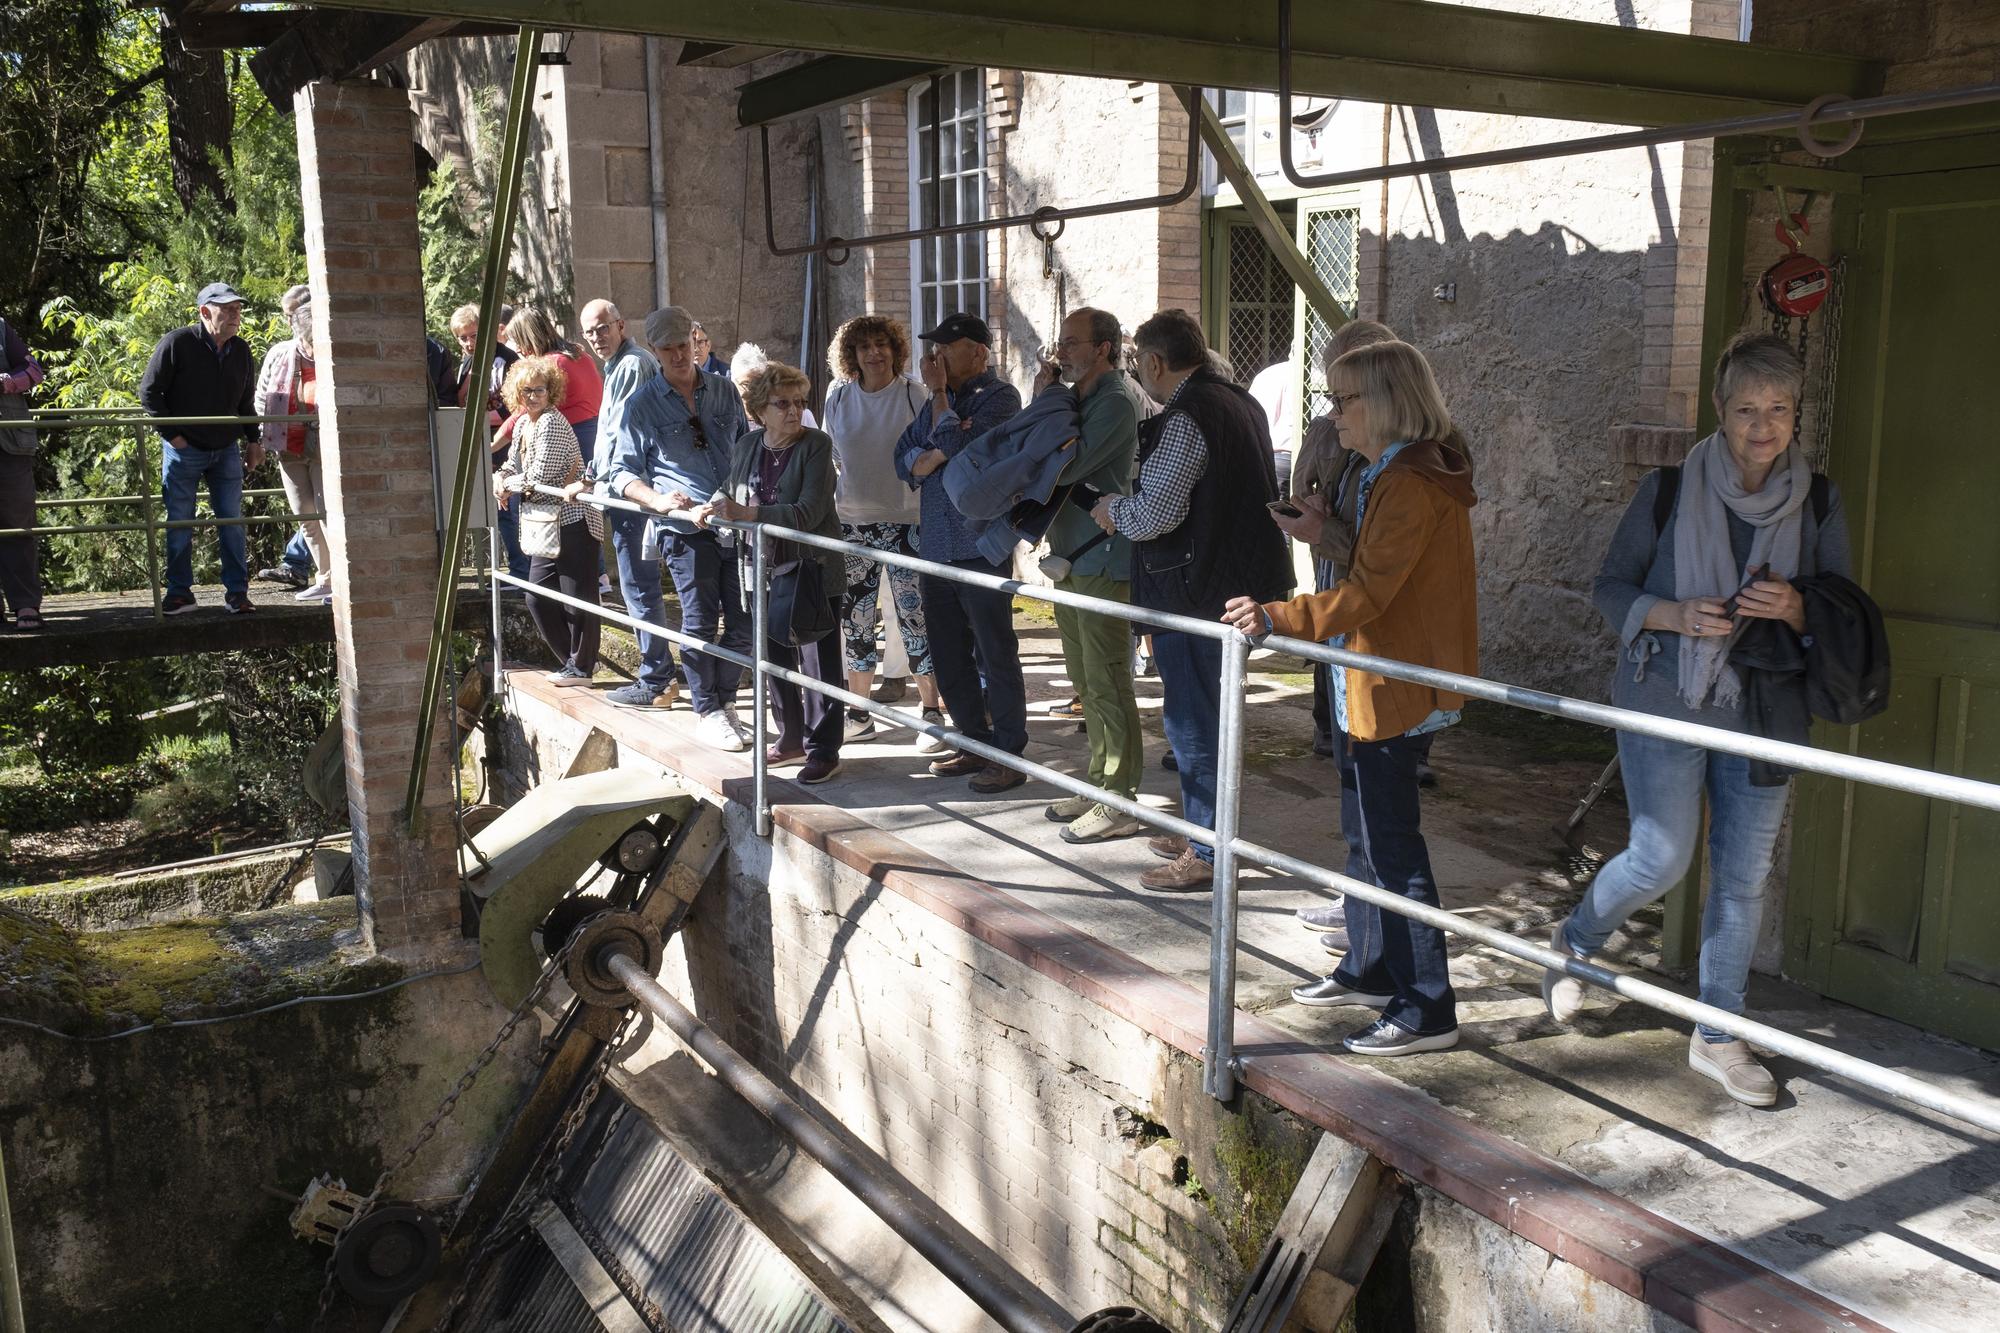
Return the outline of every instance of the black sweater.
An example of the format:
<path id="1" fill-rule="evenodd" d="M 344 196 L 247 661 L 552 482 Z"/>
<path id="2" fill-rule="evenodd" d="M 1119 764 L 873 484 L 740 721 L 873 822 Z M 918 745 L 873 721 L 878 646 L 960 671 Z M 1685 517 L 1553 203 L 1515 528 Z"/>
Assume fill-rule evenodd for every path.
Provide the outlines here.
<path id="1" fill-rule="evenodd" d="M 154 349 L 140 388 L 140 402 L 148 415 L 158 417 L 256 415 L 254 397 L 256 370 L 249 347 L 241 338 L 232 336 L 218 354 L 205 330 L 198 324 L 177 329 L 164 336 Z M 258 426 L 247 425 L 165 426 L 157 428 L 162 439 L 170 442 L 178 435 L 190 446 L 208 449 L 226 448 L 237 440 L 252 441 L 258 439 Z"/>

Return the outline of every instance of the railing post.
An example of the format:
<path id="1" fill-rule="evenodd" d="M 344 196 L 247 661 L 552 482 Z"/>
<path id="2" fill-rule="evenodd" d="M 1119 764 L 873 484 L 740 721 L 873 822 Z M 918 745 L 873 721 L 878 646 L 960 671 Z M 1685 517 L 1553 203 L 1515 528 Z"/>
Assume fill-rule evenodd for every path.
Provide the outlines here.
<path id="1" fill-rule="evenodd" d="M 767 757 L 767 680 L 765 668 L 768 603 L 766 588 L 768 573 L 768 542 L 761 524 L 751 529 L 753 544 L 752 577 L 752 642 L 750 655 L 753 663 L 752 700 L 753 716 L 753 807 L 757 836 L 769 838 L 773 831 L 773 823 L 767 793 L 768 762 Z"/>
<path id="2" fill-rule="evenodd" d="M 152 599 L 154 620 L 164 620 L 158 520 L 155 509 L 161 503 L 160 494 L 164 486 L 163 473 L 161 479 L 141 489 L 143 515 L 146 528 L 147 556 L 147 569 Z M 149 454 L 148 437 L 151 432 L 145 428 L 139 428 L 138 437 L 142 480 L 153 475 L 148 463 Z"/>
<path id="3" fill-rule="evenodd" d="M 492 660 L 492 678 L 495 703 L 504 710 L 506 704 L 503 665 L 503 644 L 504 640 L 501 571 L 506 568 L 502 539 L 497 520 L 489 528 L 490 649 Z"/>
<path id="4" fill-rule="evenodd" d="M 1215 798 L 1209 1015 L 1203 1090 L 1220 1101 L 1234 1098 L 1238 1065 L 1234 1037 L 1236 980 L 1238 858 L 1234 846 L 1238 833 L 1242 766 L 1243 710 L 1249 640 L 1234 632 L 1222 640 L 1218 750 Z"/>

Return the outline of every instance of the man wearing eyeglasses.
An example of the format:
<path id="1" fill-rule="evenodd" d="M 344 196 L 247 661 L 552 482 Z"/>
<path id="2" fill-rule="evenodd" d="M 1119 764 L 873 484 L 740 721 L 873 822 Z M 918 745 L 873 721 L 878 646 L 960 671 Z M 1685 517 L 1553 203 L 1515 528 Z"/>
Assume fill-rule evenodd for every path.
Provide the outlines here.
<path id="1" fill-rule="evenodd" d="M 606 423 L 613 441 L 602 483 L 609 493 L 645 506 L 655 513 L 647 541 L 656 546 L 677 589 L 683 634 L 745 654 L 751 645 L 751 617 L 742 597 L 730 531 L 700 528 L 674 511 L 685 513 L 725 488 L 733 443 L 749 430 L 740 395 L 729 379 L 705 373 L 697 364 L 691 343 L 693 321 L 685 309 L 671 305 L 646 316 L 643 339 L 659 362 L 661 373 L 632 391 L 611 413 Z M 702 740 L 720 750 L 741 751 L 747 748 L 751 730 L 737 717 L 734 705 L 741 674 L 739 666 L 694 649 L 683 648 L 682 667 Z"/>

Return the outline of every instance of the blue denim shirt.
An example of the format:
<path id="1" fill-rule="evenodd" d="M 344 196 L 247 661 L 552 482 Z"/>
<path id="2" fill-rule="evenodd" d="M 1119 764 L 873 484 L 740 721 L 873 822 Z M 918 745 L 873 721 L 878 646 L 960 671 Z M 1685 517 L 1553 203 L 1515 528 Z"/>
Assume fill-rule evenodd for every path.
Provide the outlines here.
<path id="1" fill-rule="evenodd" d="M 1375 482 L 1391 460 L 1408 445 L 1409 441 L 1401 441 L 1390 446 L 1377 461 L 1365 467 L 1360 475 L 1356 503 L 1355 530 L 1358 536 L 1369 495 Z M 1329 672 L 1336 720 L 1341 733 L 1348 732 L 1346 669 L 1336 669 Z M 1434 709 L 1431 714 L 1403 735 L 1419 736 L 1453 725 L 1461 720 L 1461 711 Z M 1336 635 L 1327 641 L 1330 647 L 1345 648 L 1347 635 Z"/>
<path id="2" fill-rule="evenodd" d="M 621 405 L 645 383 L 660 378 L 662 373 L 656 358 L 632 339 L 626 338 L 604 364 L 602 400 L 598 417 L 598 432 L 590 468 L 591 476 L 597 480 L 600 493 L 611 494 L 608 479 L 612 470 L 617 436 L 615 418 Z"/>
<path id="3" fill-rule="evenodd" d="M 1020 393 L 989 370 L 967 381 L 950 395 L 950 407 L 932 423 L 934 399 L 927 400 L 896 444 L 895 461 L 897 475 L 922 494 L 917 551 L 922 558 L 942 562 L 982 559 L 976 536 L 950 501 L 944 486 L 942 467 L 919 479 L 910 471 L 917 457 L 928 448 L 937 448 L 952 458 L 977 436 L 1011 418 L 1022 409 Z"/>
<path id="4" fill-rule="evenodd" d="M 660 493 L 680 489 L 700 504 L 725 486 L 734 443 L 749 429 L 739 392 L 728 380 L 697 371 L 694 391 L 695 413 L 663 376 L 653 378 L 632 392 L 607 419 L 614 437 L 605 484 L 613 495 L 623 496 L 626 485 L 639 479 Z M 682 535 L 695 532 L 693 525 L 681 519 L 654 519 L 659 528 Z M 692 422 L 698 413 L 706 445 L 699 447 Z"/>

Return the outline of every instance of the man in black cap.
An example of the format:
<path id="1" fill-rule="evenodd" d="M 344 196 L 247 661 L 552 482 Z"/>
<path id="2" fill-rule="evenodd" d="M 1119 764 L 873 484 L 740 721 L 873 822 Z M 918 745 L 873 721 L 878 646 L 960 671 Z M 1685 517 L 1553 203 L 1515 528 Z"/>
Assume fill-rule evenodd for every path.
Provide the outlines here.
<path id="1" fill-rule="evenodd" d="M 896 443 L 896 473 L 921 495 L 918 554 L 924 559 L 1003 577 L 1012 575 L 1009 566 L 987 561 L 944 488 L 942 467 L 971 441 L 1021 411 L 1020 393 L 990 370 L 991 334 L 982 318 L 956 312 L 919 337 L 925 345 L 920 374 L 931 396 Z M 926 575 L 919 578 L 937 683 L 957 731 L 1016 755 L 1025 752 L 1027 738 L 1025 688 L 1009 594 Z M 971 788 L 986 795 L 1022 785 L 1024 774 L 957 752 L 932 762 L 928 769 L 936 776 L 971 775 Z"/>
<path id="2" fill-rule="evenodd" d="M 247 344 L 238 336 L 244 298 L 225 282 L 204 286 L 198 297 L 198 323 L 169 332 L 156 345 L 141 382 L 140 401 L 149 417 L 255 416 L 254 392 L 257 369 Z M 205 481 L 216 518 L 240 518 L 243 474 L 262 460 L 257 425 L 238 423 L 213 425 L 164 425 L 156 428 L 163 442 L 162 490 L 168 521 L 193 519 L 198 488 Z M 172 615 L 194 609 L 191 528 L 173 528 L 166 533 L 166 588 L 161 610 Z M 255 611 L 248 596 L 244 528 L 227 524 L 218 530 L 226 608 L 231 614 Z"/>

